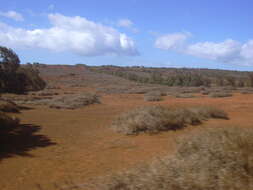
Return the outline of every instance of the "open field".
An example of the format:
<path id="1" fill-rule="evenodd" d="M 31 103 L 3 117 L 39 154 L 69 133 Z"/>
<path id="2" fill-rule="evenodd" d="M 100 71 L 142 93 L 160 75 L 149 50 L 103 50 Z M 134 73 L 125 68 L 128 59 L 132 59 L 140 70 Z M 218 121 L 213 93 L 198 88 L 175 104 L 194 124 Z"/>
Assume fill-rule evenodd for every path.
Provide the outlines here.
<path id="1" fill-rule="evenodd" d="M 31 109 L 23 110 L 20 114 L 16 114 L 25 126 L 25 132 L 17 139 L 11 139 L 6 142 L 4 146 L 8 146 L 10 151 L 1 154 L 0 167 L 1 174 L 0 181 L 0 189 L 5 190 L 38 189 L 36 184 L 40 184 L 42 188 L 53 190 L 55 183 L 61 186 L 66 186 L 66 182 L 72 181 L 77 184 L 82 184 L 93 178 L 125 169 L 129 169 L 141 163 L 151 161 L 154 157 L 163 155 L 175 151 L 175 140 L 182 135 L 191 132 L 198 132 L 198 129 L 209 126 L 213 127 L 218 126 L 227 126 L 252 127 L 253 95 L 236 93 L 232 97 L 218 98 L 213 98 L 199 94 L 195 94 L 196 98 L 176 98 L 172 96 L 165 96 L 162 101 L 156 102 L 148 102 L 143 100 L 143 94 L 111 94 L 101 96 L 101 104 L 96 104 L 74 110 L 58 109 L 54 109 L 44 106 L 28 105 Z M 211 105 L 222 109 L 228 113 L 230 120 L 217 120 L 211 119 L 198 126 L 190 126 L 181 130 L 164 132 L 154 135 L 144 134 L 140 134 L 136 136 L 128 136 L 116 133 L 109 128 L 115 117 L 124 112 L 143 105 L 161 105 L 169 107 L 183 107 L 201 105 Z M 78 92 L 88 91 L 86 88 L 78 88 Z"/>

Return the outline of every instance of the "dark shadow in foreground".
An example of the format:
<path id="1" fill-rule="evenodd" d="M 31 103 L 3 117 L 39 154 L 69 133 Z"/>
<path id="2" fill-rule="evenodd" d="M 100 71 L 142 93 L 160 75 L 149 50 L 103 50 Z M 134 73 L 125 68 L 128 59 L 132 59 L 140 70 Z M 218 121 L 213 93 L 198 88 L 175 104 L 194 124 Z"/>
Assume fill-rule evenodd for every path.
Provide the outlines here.
<path id="1" fill-rule="evenodd" d="M 56 143 L 51 141 L 47 136 L 43 135 L 35 134 L 37 132 L 42 128 L 39 126 L 28 124 L 20 124 L 10 127 L 4 127 L 0 129 L 0 160 L 11 157 L 17 156 L 26 156 L 31 157 L 33 156 L 27 152 L 31 150 L 40 147 L 45 147 L 53 145 L 56 145 Z"/>

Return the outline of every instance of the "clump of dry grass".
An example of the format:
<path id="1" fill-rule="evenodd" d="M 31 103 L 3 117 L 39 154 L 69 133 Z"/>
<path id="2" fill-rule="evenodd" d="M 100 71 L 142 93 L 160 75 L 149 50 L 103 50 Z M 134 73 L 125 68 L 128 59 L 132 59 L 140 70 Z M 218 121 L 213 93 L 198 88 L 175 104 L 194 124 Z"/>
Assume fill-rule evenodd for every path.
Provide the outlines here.
<path id="1" fill-rule="evenodd" d="M 241 94 L 253 94 L 253 89 L 251 88 L 245 88 L 241 89 Z"/>
<path id="2" fill-rule="evenodd" d="M 59 95 L 59 93 L 51 90 L 44 90 L 42 91 L 35 92 L 31 93 L 34 95 L 41 96 L 50 96 Z"/>
<path id="3" fill-rule="evenodd" d="M 175 97 L 178 98 L 194 98 L 195 96 L 191 94 L 183 93 L 185 94 L 176 94 Z"/>
<path id="4" fill-rule="evenodd" d="M 19 124 L 19 119 L 14 117 L 9 116 L 5 113 L 0 111 L 0 130 L 4 130 L 2 129 L 13 127 Z"/>
<path id="5" fill-rule="evenodd" d="M 210 106 L 194 106 L 196 107 L 192 107 L 188 108 L 189 111 L 194 113 L 198 115 L 198 118 L 199 116 L 201 120 L 205 120 L 210 118 L 221 119 L 229 119 L 228 114 L 224 111 L 220 109 Z"/>
<path id="6" fill-rule="evenodd" d="M 179 140 L 177 152 L 173 155 L 159 159 L 148 165 L 144 165 L 130 171 L 126 171 L 115 175 L 112 175 L 95 184 L 95 189 L 106 190 L 163 190 L 229 190 L 253 190 L 253 130 L 249 129 L 232 127 L 217 127 L 203 130 L 192 135 Z"/>
<path id="7" fill-rule="evenodd" d="M 9 112 L 18 113 L 20 110 L 20 108 L 13 102 L 9 100 L 6 100 L 0 99 L 0 111 L 5 112 Z"/>
<path id="8" fill-rule="evenodd" d="M 120 116 L 112 123 L 111 128 L 118 132 L 129 135 L 132 134 L 137 134 L 141 132 L 156 133 L 160 131 L 172 130 L 179 129 L 184 127 L 188 124 L 192 125 L 201 123 L 201 121 L 210 118 L 219 118 L 228 119 L 227 114 L 223 111 L 216 108 L 208 107 L 200 106 L 202 107 L 182 108 L 176 108 L 172 109 L 160 106 L 144 106 L 146 107 L 141 107 L 125 113 Z"/>
<path id="9" fill-rule="evenodd" d="M 89 93 L 82 93 L 84 94 L 75 95 L 71 95 L 59 97 L 49 100 L 47 100 L 49 105 L 51 108 L 64 109 L 75 109 L 92 104 L 100 103 L 99 97 L 95 94 Z"/>
<path id="10" fill-rule="evenodd" d="M 211 93 L 207 90 L 205 90 L 201 91 L 202 96 L 203 95 L 207 95 Z"/>
<path id="11" fill-rule="evenodd" d="M 149 92 L 145 94 L 144 95 L 144 100 L 147 101 L 161 101 L 162 99 L 162 93 L 159 91 L 153 91 Z"/>
<path id="12" fill-rule="evenodd" d="M 214 93 L 210 93 L 209 96 L 210 97 L 216 98 L 229 97 L 233 96 L 233 94 L 232 93 L 224 92 L 212 92 Z"/>

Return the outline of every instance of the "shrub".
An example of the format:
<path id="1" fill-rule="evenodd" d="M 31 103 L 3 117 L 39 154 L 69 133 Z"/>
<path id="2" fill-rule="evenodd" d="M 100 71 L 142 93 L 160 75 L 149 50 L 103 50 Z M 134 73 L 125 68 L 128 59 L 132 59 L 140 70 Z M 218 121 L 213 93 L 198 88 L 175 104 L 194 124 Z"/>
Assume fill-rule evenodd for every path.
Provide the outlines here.
<path id="1" fill-rule="evenodd" d="M 178 94 L 174 96 L 177 98 L 194 98 L 195 96 L 191 94 Z"/>
<path id="2" fill-rule="evenodd" d="M 213 92 L 212 94 L 211 92 L 209 96 L 214 98 L 225 97 L 229 97 L 233 96 L 233 94 L 225 92 Z"/>
<path id="3" fill-rule="evenodd" d="M 84 94 L 76 95 L 71 95 L 59 97 L 50 100 L 46 100 L 51 108 L 64 109 L 75 109 L 80 108 L 84 106 L 90 105 L 91 104 L 100 103 L 99 97 L 95 94 L 87 93 L 82 93 Z"/>
<path id="4" fill-rule="evenodd" d="M 0 134 L 1 132 L 1 131 L 6 129 L 8 130 L 12 127 L 17 126 L 19 123 L 19 119 L 12 117 L 11 117 L 4 113 L 0 111 Z"/>
<path id="5" fill-rule="evenodd" d="M 206 90 L 205 90 L 200 93 L 203 95 L 208 95 L 210 92 Z"/>
<path id="6" fill-rule="evenodd" d="M 207 107 L 180 108 L 171 109 L 160 106 L 144 106 L 125 113 L 120 116 L 112 123 L 111 128 L 118 132 L 129 135 L 132 134 L 137 134 L 140 132 L 156 133 L 160 131 L 171 130 L 179 129 L 184 127 L 188 124 L 192 125 L 201 123 L 201 121 L 211 118 L 223 118 L 228 119 L 226 113 L 221 110 L 215 108 Z"/>
<path id="7" fill-rule="evenodd" d="M 144 100 L 147 101 L 161 101 L 162 100 L 161 95 L 162 95 L 161 92 L 157 91 L 151 91 L 153 92 L 149 92 L 144 95 Z"/>
<path id="8" fill-rule="evenodd" d="M 17 73 L 22 82 L 24 87 L 24 91 L 36 91 L 44 89 L 46 87 L 46 83 L 39 75 L 39 74 L 38 70 L 34 67 L 32 65 L 28 64 L 21 67 L 17 70 Z"/>
<path id="9" fill-rule="evenodd" d="M 210 119 L 210 118 L 223 119 L 229 119 L 228 114 L 224 111 L 220 109 L 214 107 L 208 106 L 198 106 L 194 107 L 188 108 L 188 110 L 196 114 L 203 120 Z"/>
<path id="10" fill-rule="evenodd" d="M 50 96 L 59 95 L 59 93 L 51 90 L 42 90 L 44 91 L 39 91 L 35 93 L 34 94 L 34 95 L 43 96 Z"/>
<path id="11" fill-rule="evenodd" d="M 17 93 L 24 93 L 31 90 L 40 90 L 44 88 L 45 88 L 46 84 L 40 77 L 38 72 L 32 65 L 28 64 L 24 66 L 20 66 L 20 61 L 17 55 L 12 50 L 5 47 L 0 46 L 0 92 Z"/>
<path id="12" fill-rule="evenodd" d="M 253 89 L 251 88 L 245 88 L 241 90 L 241 94 L 253 94 Z"/>
<path id="13" fill-rule="evenodd" d="M 14 103 L 15 102 L 0 99 L 0 111 L 5 112 L 12 112 L 16 113 L 20 111 L 19 107 Z"/>
<path id="14" fill-rule="evenodd" d="M 96 188 L 94 189 L 107 190 L 128 190 L 132 189 L 145 190 L 204 190 L 202 189 L 209 190 L 251 190 L 253 187 L 253 129 L 220 127 L 221 128 L 209 128 L 188 137 L 181 138 L 178 143 L 178 148 L 176 153 L 157 160 L 148 165 L 144 165 L 130 171 L 127 171 L 107 177 L 95 184 Z"/>

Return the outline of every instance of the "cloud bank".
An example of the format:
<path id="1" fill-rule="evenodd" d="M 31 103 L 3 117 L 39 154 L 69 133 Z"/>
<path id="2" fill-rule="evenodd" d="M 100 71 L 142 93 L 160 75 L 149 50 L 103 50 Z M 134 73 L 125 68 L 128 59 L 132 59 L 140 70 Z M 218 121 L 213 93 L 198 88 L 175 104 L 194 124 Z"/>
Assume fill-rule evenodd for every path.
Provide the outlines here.
<path id="1" fill-rule="evenodd" d="M 52 26 L 52 27 L 44 29 L 42 28 L 32 30 L 28 30 L 20 28 L 16 28 L 5 24 L 0 22 L 0 44 L 10 47 L 29 48 L 43 48 L 59 52 L 68 51 L 81 55 L 86 56 L 115 55 L 124 55 L 131 56 L 138 55 L 138 52 L 135 46 L 134 41 L 125 34 L 119 32 L 115 29 L 89 20 L 85 18 L 79 16 L 71 17 L 65 16 L 61 14 L 49 14 L 48 18 Z"/>
<path id="2" fill-rule="evenodd" d="M 21 14 L 14 11 L 1 12 L 0 10 L 0 16 L 1 16 L 12 19 L 16 21 L 23 21 L 24 19 L 22 15 Z"/>
<path id="3" fill-rule="evenodd" d="M 129 29 L 130 31 L 134 33 L 138 33 L 140 31 L 138 29 L 134 27 L 134 24 L 131 20 L 127 19 L 120 19 L 119 21 L 118 19 L 117 26 Z"/>
<path id="4" fill-rule="evenodd" d="M 227 39 L 222 42 L 200 42 L 192 44 L 187 44 L 187 40 L 191 36 L 187 33 L 175 33 L 171 34 L 168 34 L 158 37 L 155 42 L 155 47 L 164 50 L 171 51 L 175 51 L 184 54 L 190 55 L 201 58 L 204 58 L 224 63 L 243 65 L 247 65 L 249 66 L 253 65 L 253 40 L 250 40 L 244 43 L 239 42 L 231 39 Z"/>

